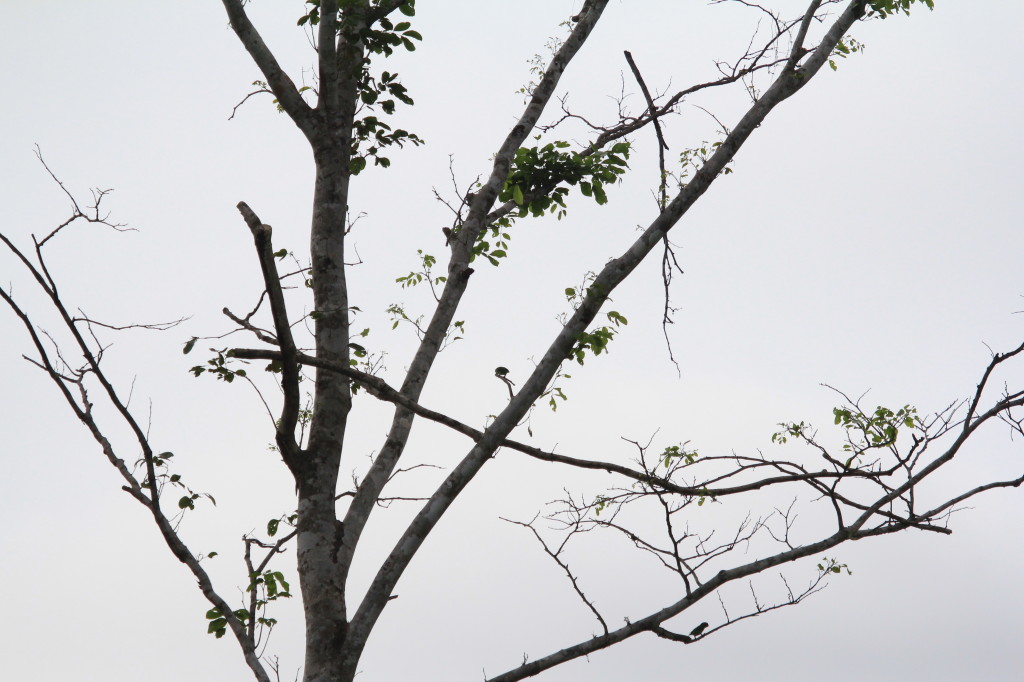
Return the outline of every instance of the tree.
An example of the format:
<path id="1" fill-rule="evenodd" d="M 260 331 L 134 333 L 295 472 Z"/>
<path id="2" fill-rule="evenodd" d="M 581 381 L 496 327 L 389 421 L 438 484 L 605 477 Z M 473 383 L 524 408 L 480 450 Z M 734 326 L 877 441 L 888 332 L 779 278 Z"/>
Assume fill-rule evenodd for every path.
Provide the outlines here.
<path id="1" fill-rule="evenodd" d="M 576 121 L 568 107 L 562 128 L 549 128 L 536 144 L 531 139 L 562 72 L 589 36 L 605 3 L 587 3 L 536 84 L 520 121 L 496 152 L 492 169 L 449 201 L 456 217 L 436 242 L 447 241 L 450 263 L 427 254 L 440 248 L 425 244 L 418 267 L 399 282 L 434 290 L 438 304 L 428 322 L 404 305 L 390 306 L 395 326 L 408 326 L 418 335 L 403 381 L 388 385 L 375 374 L 373 348 L 353 324 L 347 269 L 338 264 L 359 260 L 344 250 L 350 230 L 359 230 L 348 211 L 350 178 L 390 165 L 393 148 L 417 143 L 420 139 L 391 123 L 390 111 L 409 98 L 401 80 L 379 63 L 393 49 L 407 49 L 420 38 L 400 14 L 412 11 L 412 3 L 382 3 L 380 7 L 346 7 L 340 25 L 325 2 L 323 15 L 312 5 L 305 21 L 320 48 L 310 107 L 263 46 L 239 3 L 225 2 L 232 26 L 264 74 L 257 88 L 269 91 L 310 142 L 317 168 L 309 271 L 301 267 L 283 271 L 289 252 L 273 241 L 261 207 L 238 204 L 242 219 L 253 234 L 267 298 L 260 297 L 262 318 L 228 312 L 239 327 L 253 333 L 270 348 L 219 345 L 195 370 L 233 384 L 239 379 L 263 384 L 253 371 L 265 365 L 281 382 L 281 400 L 268 399 L 277 420 L 275 438 L 278 451 L 296 481 L 297 517 L 287 511 L 267 525 L 266 534 L 247 538 L 248 594 L 241 610 L 205 579 L 209 556 L 183 545 L 174 516 L 205 502 L 170 466 L 176 459 L 149 445 L 144 421 L 130 411 L 101 365 L 103 329 L 57 294 L 42 261 L 22 260 L 56 306 L 74 348 L 87 355 L 83 373 L 68 350 L 56 352 L 10 291 L 3 298 L 25 325 L 38 355 L 35 359 L 62 390 L 106 394 L 134 434 L 142 453 L 142 472 L 131 471 L 132 456 L 108 450 L 131 495 L 149 510 L 171 550 L 200 579 L 213 634 L 225 633 L 238 641 L 254 674 L 267 676 L 258 658 L 257 635 L 273 625 L 267 608 L 288 590 L 289 571 L 275 555 L 288 541 L 295 545 L 306 626 L 306 679 L 352 679 L 370 631 L 391 601 L 398 579 L 463 488 L 499 448 L 570 467 L 599 469 L 625 477 L 605 494 L 568 491 L 555 511 L 574 543 L 578 534 L 591 529 L 620 530 L 639 547 L 670 561 L 686 596 L 666 600 L 667 611 L 622 626 L 603 618 L 575 577 L 582 571 L 569 565 L 539 525 L 527 523 L 594 612 L 598 637 L 583 634 L 577 646 L 529 661 L 491 679 L 517 679 L 634 635 L 651 633 L 682 642 L 712 635 L 725 622 L 693 634 L 673 619 L 718 587 L 797 558 L 822 561 L 821 555 L 846 540 L 912 528 L 940 531 L 959 495 L 999 485 L 1019 485 L 1020 478 L 995 478 L 946 496 L 941 503 L 911 508 L 920 479 L 898 480 L 919 470 L 929 474 L 928 462 L 912 459 L 923 451 L 956 454 L 977 426 L 1004 417 L 1018 431 L 1019 392 L 981 394 L 932 418 L 895 404 L 891 410 L 849 399 L 832 414 L 849 442 L 832 445 L 800 422 L 782 424 L 773 439 L 788 449 L 766 451 L 764 456 L 701 454 L 681 443 L 654 446 L 643 439 L 633 442 L 638 462 L 629 465 L 620 450 L 619 458 L 561 455 L 510 436 L 537 405 L 558 406 L 567 392 L 566 378 L 559 378 L 574 364 L 598 365 L 626 324 L 626 315 L 609 306 L 617 287 L 652 249 L 663 254 L 667 297 L 674 254 L 664 234 L 729 166 L 730 159 L 776 105 L 803 88 L 829 62 L 858 49 L 858 42 L 841 42 L 848 30 L 870 8 L 876 15 L 891 10 L 883 3 L 811 3 L 808 14 L 772 25 L 778 33 L 763 36 L 718 81 L 649 98 L 644 105 L 597 129 L 569 128 L 566 139 L 587 135 L 582 146 L 563 142 L 561 131 Z M 578 211 L 579 194 L 603 204 L 628 163 L 638 166 L 627 136 L 662 139 L 659 123 L 682 100 L 671 93 L 695 94 L 744 81 L 757 97 L 747 113 L 721 137 L 683 152 L 677 165 L 662 162 L 657 192 L 662 211 L 637 241 L 608 265 L 595 262 L 593 275 L 574 273 L 579 281 L 562 288 L 568 306 L 556 339 L 530 371 L 527 364 L 513 371 L 495 361 L 494 379 L 509 402 L 486 426 L 475 427 L 430 410 L 420 394 L 440 349 L 461 334 L 459 304 L 476 271 L 514 259 L 517 228 L 534 215 Z M 794 484 L 845 508 L 841 528 L 787 547 L 790 515 L 787 507 L 774 519 L 755 517 L 721 546 L 698 542 L 686 548 L 692 556 L 667 552 L 634 528 L 651 529 L 642 517 L 628 518 L 632 509 L 650 503 L 676 519 L 735 494 Z M 384 490 L 398 468 L 415 421 L 432 420 L 466 436 L 475 444 L 459 464 L 443 461 L 445 482 L 423 504 L 387 559 L 379 565 L 364 599 L 360 589 L 348 595 L 348 576 L 364 527 L 381 501 L 425 496 L 422 482 L 414 496 Z M 369 396 L 395 407 L 388 438 L 350 491 L 337 477 L 353 465 L 342 460 L 353 394 L 370 410 Z M 717 562 L 702 576 L 691 564 L 727 560 L 760 534 L 782 541 L 783 549 L 741 560 L 720 574 Z M 88 402 L 72 391 L 67 402 L 104 444 Z M 689 532 L 670 523 L 659 528 L 685 547 Z M 302 322 L 312 326 L 314 350 L 300 350 Z M 820 583 L 790 592 L 781 603 L 797 603 Z M 787 455 L 793 441 L 805 443 L 812 454 Z M 643 76 L 630 57 L 629 72 L 643 93 Z M 993 372 L 1012 360 L 1014 352 L 993 357 Z M 818 579 L 843 567 L 827 557 Z M 313 302 L 304 316 L 300 293 L 312 289 Z M 204 349 L 208 341 L 189 340 L 186 350 Z M 37 241 L 37 256 L 50 246 L 46 234 Z M 315 382 L 311 406 L 304 404 L 306 387 Z M 376 59 L 364 68 L 360 56 L 365 49 Z M 819 26 L 814 13 L 833 10 Z M 282 283 L 298 282 L 298 290 L 282 290 Z M 793 44 L 776 54 L 783 36 Z M 151 501 L 164 496 L 163 512 Z"/>

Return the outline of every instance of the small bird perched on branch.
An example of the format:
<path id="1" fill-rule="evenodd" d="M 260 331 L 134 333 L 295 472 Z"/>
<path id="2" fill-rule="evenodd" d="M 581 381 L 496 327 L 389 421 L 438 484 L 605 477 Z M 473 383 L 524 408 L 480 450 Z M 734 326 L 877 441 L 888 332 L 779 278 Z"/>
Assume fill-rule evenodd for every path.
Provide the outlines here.
<path id="1" fill-rule="evenodd" d="M 514 398 L 513 387 L 514 383 L 507 376 L 509 369 L 502 366 L 500 366 L 495 369 L 495 376 L 504 382 L 509 390 L 510 400 Z"/>

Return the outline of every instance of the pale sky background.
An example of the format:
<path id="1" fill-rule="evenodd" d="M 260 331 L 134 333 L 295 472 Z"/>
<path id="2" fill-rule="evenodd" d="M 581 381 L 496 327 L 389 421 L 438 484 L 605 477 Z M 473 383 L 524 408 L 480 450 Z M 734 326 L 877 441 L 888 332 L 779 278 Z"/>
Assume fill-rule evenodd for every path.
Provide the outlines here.
<path id="1" fill-rule="evenodd" d="M 822 381 L 880 404 L 935 410 L 971 392 L 993 349 L 1010 349 L 1024 336 L 1020 171 L 1024 145 L 1018 47 L 1024 8 L 1019 2 L 944 2 L 936 10 L 859 25 L 852 34 L 868 46 L 779 107 L 737 156 L 734 174 L 721 179 L 672 233 L 685 273 L 674 285 L 676 374 L 661 339 L 658 264 L 650 261 L 612 299 L 630 321 L 607 355 L 569 369 L 568 401 L 555 415 L 537 410 L 532 443 L 579 456 L 631 458 L 623 437 L 666 445 L 688 440 L 704 453 L 769 453 L 777 422 L 804 419 L 827 428 L 835 400 Z M 0 115 L 4 232 L 25 245 L 67 217 L 66 201 L 32 155 L 34 143 L 71 190 L 112 186 L 108 208 L 138 234 L 77 227 L 52 248 L 50 263 L 68 300 L 95 318 L 121 323 L 192 317 L 170 333 L 109 335 L 108 368 L 146 421 L 157 449 L 173 451 L 187 482 L 219 500 L 186 517 L 184 534 L 196 551 L 221 553 L 207 564 L 225 596 L 234 597 L 244 579 L 239 537 L 294 505 L 290 478 L 268 446 L 273 430 L 252 390 L 187 374 L 212 345 L 252 345 L 240 336 L 180 355 L 184 340 L 230 329 L 219 309 L 249 310 L 261 286 L 248 232 L 233 206 L 243 199 L 274 229 L 275 246 L 305 253 L 313 168 L 302 135 L 264 98 L 227 117 L 260 75 L 230 30 L 221 3 L 39 2 L 0 2 L 5 99 Z M 14 317 L 0 312 L 0 427 L 3 606 L 0 610 L 0 678 L 14 680 L 251 680 L 234 641 L 206 635 L 206 603 L 50 384 L 18 356 L 30 347 Z M 911 533 L 839 547 L 833 554 L 854 570 L 805 603 L 732 626 L 693 647 L 644 636 L 545 674 L 542 680 L 1016 680 L 1024 663 L 1022 492 L 1005 490 L 982 498 L 952 520 L 953 536 Z M 427 315 L 429 295 L 399 290 L 392 280 L 414 266 L 417 247 L 444 256 L 439 228 L 451 220 L 430 189 L 450 195 L 448 154 L 462 187 L 480 175 L 521 108 L 529 60 L 581 2 L 421 2 L 414 26 L 425 36 L 421 48 L 392 62 L 417 104 L 395 120 L 429 144 L 393 154 L 391 171 L 369 171 L 354 182 L 352 211 L 365 213 L 352 238 L 365 264 L 353 270 L 353 303 L 363 309 L 368 347 L 387 351 L 385 378 L 397 384 L 414 340 L 407 329 L 391 332 L 383 308 L 394 301 Z M 593 495 L 610 479 L 537 466 L 504 452 L 479 475 L 407 572 L 364 657 L 360 680 L 477 680 L 587 638 L 598 627 L 530 536 L 497 518 L 528 519 L 565 488 Z M 618 253 L 654 215 L 651 130 L 638 136 L 632 172 L 602 210 L 574 201 L 567 220 L 517 223 L 508 264 L 496 269 L 480 264 L 463 307 L 468 336 L 443 354 L 422 402 L 477 426 L 502 407 L 506 389 L 491 374 L 497 364 L 523 378 L 550 341 L 565 303 L 562 291 Z M 698 2 L 614 2 L 559 87 L 579 113 L 609 122 L 623 77 L 635 112 L 642 106 L 621 52 L 630 49 L 652 89 L 673 91 L 714 77 L 713 63 L 746 47 L 757 13 Z M 678 599 L 679 587 L 617 537 L 592 537 L 570 556 L 574 570 L 612 626 Z M 302 3 L 255 0 L 251 16 L 296 82 L 315 60 L 296 22 Z M 944 486 L 1018 471 L 1022 446 L 997 427 Z M 359 399 L 344 478 L 380 446 L 392 411 L 367 396 Z M 469 443 L 427 423 L 417 425 L 408 462 L 455 463 Z M 302 662 L 300 621 L 292 603 L 280 609 L 268 652 L 280 655 L 282 679 L 292 679 Z M 353 579 L 363 585 L 415 507 L 396 506 L 374 518 L 375 541 Z M 672 154 L 715 135 L 709 115 L 688 104 L 666 124 Z M 744 508 L 739 499 L 695 511 L 694 523 L 727 533 Z M 691 100 L 734 124 L 745 101 L 737 91 Z M 0 282 L 28 303 L 39 300 L 10 258 L 0 257 Z M 678 631 L 724 618 L 718 602 L 707 600 L 670 624 Z M 440 473 L 417 472 L 395 488 L 405 495 L 432 491 Z M 748 585 L 735 583 L 724 595 L 734 616 L 750 606 Z M 815 559 L 783 568 L 794 586 L 813 578 Z M 765 602 L 779 597 L 775 571 L 753 582 Z M 822 508 L 805 502 L 797 527 L 812 531 Z M 760 512 L 791 498 L 756 499 Z M 279 567 L 294 579 L 290 553 Z"/>

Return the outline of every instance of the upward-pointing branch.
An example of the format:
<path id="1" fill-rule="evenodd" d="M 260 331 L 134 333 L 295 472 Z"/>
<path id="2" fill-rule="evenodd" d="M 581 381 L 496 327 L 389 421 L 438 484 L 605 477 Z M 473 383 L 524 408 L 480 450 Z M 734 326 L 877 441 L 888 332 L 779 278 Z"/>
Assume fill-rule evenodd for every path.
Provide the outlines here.
<path id="1" fill-rule="evenodd" d="M 314 118 L 313 111 L 301 96 L 290 77 L 283 70 L 255 27 L 249 19 L 244 9 L 242 0 L 222 0 L 232 28 L 266 79 L 268 84 L 284 110 L 310 140 L 314 132 Z"/>
<path id="2" fill-rule="evenodd" d="M 296 347 L 292 334 L 271 242 L 272 228 L 262 222 L 245 202 L 238 202 L 237 207 L 252 233 L 269 300 L 278 343 L 281 350 L 282 384 L 284 402 L 276 434 L 276 441 L 284 459 L 293 473 L 298 473 L 299 459 L 299 447 L 295 437 L 300 402 L 299 387 L 299 367 Z"/>
<path id="3" fill-rule="evenodd" d="M 379 570 L 353 619 L 350 631 L 354 641 L 363 641 L 382 610 L 402 574 L 429 533 L 454 501 L 545 389 L 561 364 L 568 357 L 578 338 L 592 322 L 609 294 L 629 275 L 708 188 L 746 140 L 778 104 L 802 88 L 820 67 L 845 33 L 864 13 L 866 0 L 854 0 L 837 20 L 803 68 L 783 70 L 772 85 L 752 106 L 714 154 L 626 252 L 606 265 L 595 280 L 579 308 L 560 331 L 531 375 L 515 397 L 496 418 L 477 443 L 453 470 L 413 520 Z M 495 172 L 484 189 L 491 189 L 501 162 L 500 158 L 495 160 Z"/>
<path id="4" fill-rule="evenodd" d="M 468 263 L 471 249 L 476 237 L 486 226 L 486 216 L 508 175 L 512 156 L 535 127 L 563 72 L 589 36 L 609 0 L 588 0 L 572 33 L 555 55 L 520 119 L 507 135 L 495 157 L 490 177 L 471 203 L 470 212 L 457 240 L 453 240 L 447 280 L 437 306 L 400 389 L 403 396 L 413 401 L 418 399 L 473 272 Z M 413 421 L 413 411 L 400 407 L 396 411 L 386 442 L 363 481 L 344 519 L 346 531 L 346 552 L 353 550 L 382 490 L 398 462 L 410 434 Z M 363 646 L 359 638 L 368 635 L 373 622 L 366 622 L 366 631 L 354 629 L 351 641 Z M 378 601 L 381 608 L 386 601 Z"/>

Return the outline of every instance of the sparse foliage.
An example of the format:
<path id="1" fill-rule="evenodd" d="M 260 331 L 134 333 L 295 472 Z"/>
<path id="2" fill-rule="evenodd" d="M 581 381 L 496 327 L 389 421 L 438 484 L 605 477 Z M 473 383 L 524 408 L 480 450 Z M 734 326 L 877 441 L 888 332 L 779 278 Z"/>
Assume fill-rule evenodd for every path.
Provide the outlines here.
<path id="1" fill-rule="evenodd" d="M 192 490 L 172 468 L 174 454 L 159 451 L 102 364 L 107 347 L 98 337 L 117 328 L 79 315 L 47 265 L 45 247 L 76 220 L 122 230 L 99 209 L 109 190 L 96 190 L 86 211 L 61 184 L 73 207 L 69 218 L 25 249 L 6 233 L 0 239 L 43 294 L 62 324 L 59 336 L 43 330 L 12 290 L 0 289 L 0 297 L 24 329 L 34 354 L 29 360 L 52 382 L 123 480 L 123 488 L 152 518 L 169 550 L 191 571 L 208 603 L 208 633 L 235 640 L 254 678 L 270 682 L 279 664 L 264 653 L 277 601 L 300 596 L 306 624 L 305 679 L 311 682 L 352 682 L 360 671 L 361 656 L 400 579 L 450 506 L 501 448 L 555 466 L 611 473 L 616 481 L 597 494 L 568 490 L 541 515 L 511 523 L 529 532 L 597 623 L 597 633 L 576 633 L 576 642 L 487 677 L 492 682 L 524 680 L 646 632 L 682 644 L 697 644 L 734 623 L 797 603 L 820 590 L 829 576 L 853 573 L 833 550 L 849 541 L 913 529 L 946 534 L 951 512 L 989 489 L 1021 486 L 1024 477 L 969 483 L 938 501 L 919 494 L 984 425 L 1000 422 L 1024 437 L 1024 391 L 1008 386 L 1001 373 L 1024 353 L 1024 345 L 992 356 L 973 395 L 936 414 L 922 415 L 911 405 L 867 408 L 843 393 L 827 435 L 803 421 L 780 423 L 769 454 L 706 454 L 673 433 L 659 443 L 627 441 L 633 461 L 566 454 L 516 440 L 538 404 L 555 409 L 568 399 L 566 363 L 598 368 L 629 323 L 626 315 L 608 305 L 615 291 L 657 247 L 672 261 L 668 233 L 718 178 L 733 172 L 732 159 L 777 105 L 806 87 L 825 66 L 864 50 L 848 32 L 862 20 L 908 14 L 915 3 L 931 8 L 932 0 L 815 0 L 797 17 L 785 18 L 746 1 L 739 4 L 770 15 L 773 29 L 731 65 L 718 64 L 722 78 L 660 95 L 651 94 L 631 56 L 626 57 L 645 98 L 639 112 L 622 105 L 617 119 L 596 125 L 562 103 L 561 119 L 541 125 L 565 69 L 574 61 L 604 12 L 608 0 L 587 0 L 533 69 L 525 105 L 469 193 L 447 202 L 456 218 L 443 232 L 446 246 L 396 244 L 413 262 L 389 277 L 397 295 L 430 292 L 434 307 L 425 314 L 401 301 L 382 310 L 392 330 L 415 338 L 414 350 L 401 360 L 400 384 L 388 384 L 371 332 L 349 290 L 350 178 L 363 172 L 385 172 L 403 147 L 423 145 L 421 137 L 398 126 L 399 105 L 414 106 L 414 100 L 387 58 L 414 50 L 423 37 L 413 26 L 415 0 L 307 0 L 297 23 L 311 38 L 317 66 L 313 85 L 297 86 L 282 69 L 248 16 L 244 0 L 223 0 L 232 29 L 264 76 L 254 84 L 302 131 L 312 150 L 316 169 L 309 254 L 274 246 L 274 232 L 245 201 L 236 206 L 251 236 L 263 286 L 247 316 L 223 309 L 233 331 L 251 335 L 259 347 L 219 341 L 189 370 L 195 377 L 255 388 L 274 419 L 273 445 L 292 476 L 298 504 L 242 538 L 246 573 L 239 578 L 240 599 L 211 580 L 202 562 L 218 553 L 197 554 L 178 533 L 182 516 L 214 496 Z M 566 309 L 552 338 L 538 341 L 533 369 L 525 373 L 511 359 L 494 369 L 503 404 L 482 429 L 423 405 L 421 395 L 439 354 L 472 330 L 459 308 L 480 260 L 507 272 L 516 221 L 543 218 L 571 219 L 570 203 L 615 201 L 614 186 L 640 162 L 633 141 L 643 134 L 658 140 L 657 214 L 628 247 L 581 278 L 569 272 L 555 295 Z M 620 538 L 670 573 L 680 589 L 639 619 L 604 612 L 584 587 L 586 566 L 571 566 L 569 547 L 590 532 Z M 660 121 L 690 96 L 736 84 L 753 97 L 748 110 L 716 140 L 680 140 L 674 162 Z M 753 607 L 711 623 L 682 614 L 723 587 L 798 560 L 806 560 L 806 583 L 768 604 L 754 594 Z M 352 592 L 350 571 L 359 550 L 373 539 L 368 519 L 395 501 L 415 505 L 418 510 L 363 592 Z M 826 511 L 830 527 L 813 539 L 794 533 L 795 506 L 751 512 L 730 528 L 715 525 L 717 506 L 764 490 L 779 490 Z M 441 424 L 472 441 L 462 457 L 401 468 L 415 419 Z M 392 414 L 391 428 L 367 468 L 348 485 L 340 475 L 362 456 L 345 449 L 349 415 L 383 408 Z M 400 473 L 447 466 L 435 490 L 405 496 L 388 487 Z M 99 399 L 132 438 L 119 441 L 93 411 Z M 582 123 L 585 139 L 555 136 L 556 127 Z M 198 353 L 208 339 L 193 336 L 183 343 L 184 354 Z M 176 323 L 134 325 L 164 331 Z"/>

